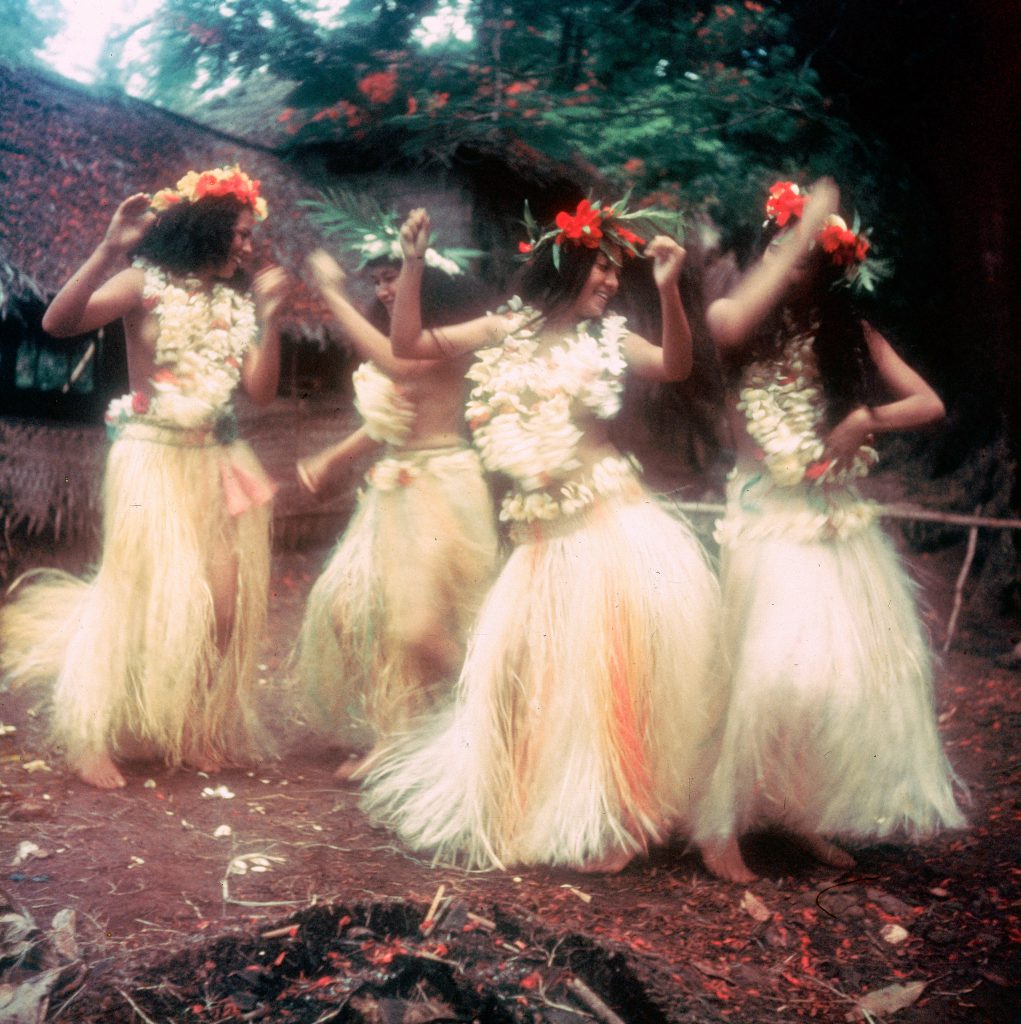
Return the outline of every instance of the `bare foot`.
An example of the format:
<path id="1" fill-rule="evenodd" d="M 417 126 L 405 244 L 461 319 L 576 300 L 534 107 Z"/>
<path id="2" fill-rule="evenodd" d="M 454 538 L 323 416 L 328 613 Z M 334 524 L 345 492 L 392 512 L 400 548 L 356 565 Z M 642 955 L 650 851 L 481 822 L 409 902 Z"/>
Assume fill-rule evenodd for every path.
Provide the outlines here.
<path id="1" fill-rule="evenodd" d="M 848 870 L 855 867 L 856 862 L 852 856 L 818 834 L 799 834 L 795 837 L 798 843 L 802 846 L 814 857 L 823 864 L 844 870 Z"/>
<path id="2" fill-rule="evenodd" d="M 728 839 L 700 845 L 700 852 L 706 869 L 717 878 L 736 883 L 749 883 L 757 880 L 757 876 L 748 868 L 743 859 L 736 837 L 731 836 Z"/>
<path id="3" fill-rule="evenodd" d="M 621 849 L 609 853 L 599 859 L 588 861 L 581 865 L 574 866 L 574 870 L 588 874 L 604 873 L 611 874 L 620 873 L 634 858 L 634 853 Z"/>
<path id="4" fill-rule="evenodd" d="M 103 751 L 83 758 L 77 769 L 78 776 L 85 782 L 97 788 L 109 790 L 126 787 L 126 781 L 107 752 Z"/>
<path id="5" fill-rule="evenodd" d="M 339 780 L 347 782 L 360 780 L 364 775 L 368 766 L 372 755 L 349 758 L 340 764 L 334 773 L 334 777 Z"/>
<path id="6" fill-rule="evenodd" d="M 209 755 L 198 754 L 184 759 L 184 763 L 197 771 L 207 774 L 216 774 L 222 769 L 222 763 L 218 760 Z"/>

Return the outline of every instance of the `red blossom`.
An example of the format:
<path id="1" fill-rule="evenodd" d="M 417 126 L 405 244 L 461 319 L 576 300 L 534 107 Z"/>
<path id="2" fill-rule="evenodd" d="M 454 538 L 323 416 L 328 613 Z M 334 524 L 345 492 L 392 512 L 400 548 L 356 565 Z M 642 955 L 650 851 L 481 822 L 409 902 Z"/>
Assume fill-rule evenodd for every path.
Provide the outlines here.
<path id="1" fill-rule="evenodd" d="M 569 239 L 589 248 L 597 248 L 603 235 L 601 228 L 602 215 L 600 210 L 593 209 L 588 199 L 583 199 L 579 204 L 574 215 L 562 211 L 556 215 L 555 225 L 561 229 L 558 241 Z"/>
<path id="2" fill-rule="evenodd" d="M 134 391 L 132 395 L 131 405 L 133 413 L 137 415 L 143 415 L 148 412 L 150 405 L 150 400 L 147 393 L 139 391 Z"/>
<path id="3" fill-rule="evenodd" d="M 395 71 L 387 70 L 367 75 L 358 82 L 357 88 L 372 103 L 383 104 L 387 103 L 394 97 L 397 87 L 397 76 Z"/>
<path id="4" fill-rule="evenodd" d="M 766 214 L 768 218 L 774 220 L 780 228 L 786 226 L 791 217 L 801 217 L 807 197 L 802 194 L 795 183 L 788 181 L 778 181 L 771 186 L 766 205 Z"/>
<path id="5" fill-rule="evenodd" d="M 519 253 L 526 254 L 532 252 L 533 246 L 530 242 L 522 241 L 518 242 L 518 249 Z"/>
<path id="6" fill-rule="evenodd" d="M 817 237 L 821 248 L 830 255 L 831 261 L 835 266 L 846 267 L 862 261 L 869 248 L 868 240 L 862 236 L 857 235 L 838 220 L 833 220 L 824 227 Z"/>
<path id="7" fill-rule="evenodd" d="M 629 229 L 620 225 L 616 225 L 615 230 L 618 237 L 622 240 L 638 249 L 642 247 L 646 244 L 645 239 L 636 234 Z M 631 255 L 630 250 L 625 248 L 625 252 Z"/>

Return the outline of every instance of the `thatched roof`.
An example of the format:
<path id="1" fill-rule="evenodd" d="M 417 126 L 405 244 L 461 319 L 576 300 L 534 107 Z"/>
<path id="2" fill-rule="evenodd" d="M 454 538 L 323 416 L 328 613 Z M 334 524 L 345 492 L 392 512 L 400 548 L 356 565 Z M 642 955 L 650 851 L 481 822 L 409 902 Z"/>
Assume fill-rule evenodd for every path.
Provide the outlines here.
<path id="1" fill-rule="evenodd" d="M 173 183 L 186 171 L 237 162 L 259 180 L 270 207 L 270 216 L 258 231 L 257 259 L 295 269 L 319 239 L 297 202 L 315 194 L 301 176 L 270 151 L 125 95 L 92 89 L 34 70 L 0 64 L 0 315 L 9 312 L 13 298 L 50 298 L 98 243 L 119 201 L 136 191 L 152 191 Z M 326 314 L 303 289 L 295 298 L 292 315 L 305 333 L 319 334 Z"/>

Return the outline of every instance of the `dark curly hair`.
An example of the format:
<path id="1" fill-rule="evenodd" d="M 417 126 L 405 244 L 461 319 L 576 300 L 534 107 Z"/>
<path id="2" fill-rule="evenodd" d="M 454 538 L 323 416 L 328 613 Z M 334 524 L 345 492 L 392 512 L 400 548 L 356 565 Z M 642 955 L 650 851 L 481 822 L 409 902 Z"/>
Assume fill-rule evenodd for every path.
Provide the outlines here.
<path id="1" fill-rule="evenodd" d="M 223 264 L 228 259 L 238 219 L 242 211 L 248 207 L 232 195 L 206 196 L 194 202 L 183 202 L 161 213 L 134 254 L 171 273 L 181 275 L 198 273 Z M 243 289 L 248 283 L 246 275 L 239 271 L 228 284 Z"/>

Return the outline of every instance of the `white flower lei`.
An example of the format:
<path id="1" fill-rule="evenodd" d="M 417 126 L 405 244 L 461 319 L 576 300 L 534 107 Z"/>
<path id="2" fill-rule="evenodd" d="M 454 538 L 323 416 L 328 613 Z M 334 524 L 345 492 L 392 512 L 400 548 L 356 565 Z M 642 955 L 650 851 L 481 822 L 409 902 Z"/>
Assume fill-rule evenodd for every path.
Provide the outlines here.
<path id="1" fill-rule="evenodd" d="M 635 463 L 623 456 L 606 456 L 593 466 L 588 480 L 572 480 L 555 489 L 512 493 L 503 498 L 499 515 L 500 521 L 526 525 L 539 521 L 549 522 L 577 514 L 595 503 L 598 497 L 608 497 L 637 487 Z"/>
<path id="2" fill-rule="evenodd" d="M 372 439 L 398 447 L 404 444 L 414 425 L 416 410 L 414 404 L 403 395 L 399 387 L 370 361 L 360 365 L 353 374 L 355 394 L 355 407 L 363 419 L 367 432 Z"/>
<path id="3" fill-rule="evenodd" d="M 522 492 L 540 491 L 579 467 L 577 449 L 583 435 L 572 421 L 572 405 L 578 401 L 600 418 L 609 419 L 619 411 L 625 368 L 622 344 L 626 331 L 624 318 L 612 315 L 601 320 L 595 333 L 585 321 L 543 356 L 537 356 L 538 344 L 533 327 L 539 318 L 532 310 L 520 309 L 512 314 L 519 322 L 501 345 L 481 351 L 466 376 L 475 383 L 466 408 L 466 417 L 472 429 L 476 446 L 487 469 L 511 475 Z"/>
<path id="4" fill-rule="evenodd" d="M 216 282 L 208 290 L 194 277 L 177 278 L 141 260 L 135 264 L 144 270 L 143 298 L 158 322 L 154 372 L 151 382 L 152 396 L 145 414 L 153 420 L 188 429 L 210 426 L 228 411 L 233 394 L 239 382 L 243 359 L 257 332 L 253 301 L 222 282 Z M 107 422 L 113 426 L 139 413 L 137 402 L 129 395 L 113 401 L 107 412 Z"/>
<path id="5" fill-rule="evenodd" d="M 737 407 L 745 416 L 748 433 L 762 451 L 764 462 L 775 484 L 782 487 L 796 486 L 805 480 L 817 483 L 843 483 L 866 476 L 878 459 L 878 453 L 866 444 L 859 448 L 850 464 L 835 468 L 822 460 L 824 452 L 825 403 L 814 347 L 817 324 L 796 333 L 786 341 L 778 355 L 750 364 L 744 372 Z M 785 325 L 788 330 L 793 329 L 789 321 Z"/>

